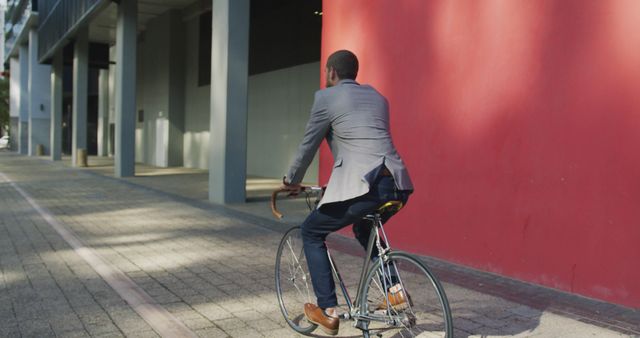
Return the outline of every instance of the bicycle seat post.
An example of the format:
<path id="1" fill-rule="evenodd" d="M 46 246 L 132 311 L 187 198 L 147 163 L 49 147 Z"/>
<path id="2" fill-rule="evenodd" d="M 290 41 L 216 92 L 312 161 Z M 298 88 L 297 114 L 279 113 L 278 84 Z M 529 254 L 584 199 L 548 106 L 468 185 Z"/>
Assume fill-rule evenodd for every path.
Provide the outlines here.
<path id="1" fill-rule="evenodd" d="M 382 220 L 382 214 L 386 213 L 390 213 L 394 214 L 401 209 L 404 205 L 402 201 L 391 200 L 386 203 L 379 208 L 373 215 L 375 219 L 374 225 L 378 239 L 377 240 L 378 248 L 380 253 L 380 257 L 386 261 L 387 254 L 390 250 L 389 240 L 383 227 Z M 385 242 L 385 248 L 382 248 L 381 241 Z"/>
<path id="2" fill-rule="evenodd" d="M 383 226 L 381 219 L 381 215 L 379 211 L 374 213 L 374 216 L 372 227 L 376 234 L 376 246 L 378 250 L 378 254 L 379 258 L 386 262 L 386 254 L 388 251 L 389 245 L 384 231 Z M 383 239 L 385 243 L 385 246 L 382 245 Z M 385 239 L 381 238 L 381 233 L 384 238 Z"/>

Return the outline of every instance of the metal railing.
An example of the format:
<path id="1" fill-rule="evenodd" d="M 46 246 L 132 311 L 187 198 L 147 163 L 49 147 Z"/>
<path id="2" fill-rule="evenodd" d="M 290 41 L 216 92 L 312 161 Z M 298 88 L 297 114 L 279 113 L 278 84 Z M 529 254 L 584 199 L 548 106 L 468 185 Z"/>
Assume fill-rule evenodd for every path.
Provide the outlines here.
<path id="1" fill-rule="evenodd" d="M 14 24 L 21 20 L 21 19 L 25 14 L 29 14 L 33 11 L 37 11 L 38 5 L 37 0 L 8 0 L 7 4 L 5 16 L 5 23 L 10 24 Z"/>
<path id="2" fill-rule="evenodd" d="M 9 55 L 15 44 L 16 40 L 21 33 L 33 12 L 36 12 L 38 8 L 37 0 L 9 0 L 7 3 L 7 11 L 5 14 L 5 27 L 3 27 L 5 36 L 5 56 Z"/>
<path id="3" fill-rule="evenodd" d="M 38 5 L 39 11 L 38 9 L 39 14 L 42 18 L 46 18 L 51 13 L 52 9 L 56 6 L 59 1 L 55 0 L 54 1 L 48 0 L 42 1 L 44 0 L 38 0 Z"/>
<path id="4" fill-rule="evenodd" d="M 49 52 L 52 51 L 61 40 L 73 30 L 89 15 L 100 5 L 105 3 L 105 0 L 39 0 L 40 11 L 39 14 L 39 24 L 38 35 L 39 39 L 38 54 L 38 59 L 42 62 Z"/>

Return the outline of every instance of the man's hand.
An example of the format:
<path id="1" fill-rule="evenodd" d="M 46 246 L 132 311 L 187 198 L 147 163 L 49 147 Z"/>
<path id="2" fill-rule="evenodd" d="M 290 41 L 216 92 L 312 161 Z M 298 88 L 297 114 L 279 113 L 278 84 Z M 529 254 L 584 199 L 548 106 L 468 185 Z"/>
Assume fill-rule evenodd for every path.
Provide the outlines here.
<path id="1" fill-rule="evenodd" d="M 302 186 L 299 184 L 291 184 L 287 182 L 286 177 L 283 177 L 283 183 L 279 190 L 281 190 L 289 192 L 289 196 L 295 196 L 299 194 L 302 190 Z"/>

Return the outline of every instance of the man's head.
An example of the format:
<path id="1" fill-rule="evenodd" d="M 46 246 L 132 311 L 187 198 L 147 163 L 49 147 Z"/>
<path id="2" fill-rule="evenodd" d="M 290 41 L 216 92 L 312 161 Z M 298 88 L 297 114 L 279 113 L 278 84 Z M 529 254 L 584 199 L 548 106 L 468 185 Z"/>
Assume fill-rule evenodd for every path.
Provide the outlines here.
<path id="1" fill-rule="evenodd" d="M 350 79 L 355 80 L 358 72 L 359 64 L 356 55 L 347 50 L 339 50 L 330 55 L 327 61 L 326 68 L 326 86 L 330 87 L 334 85 L 339 81 L 345 79 Z"/>

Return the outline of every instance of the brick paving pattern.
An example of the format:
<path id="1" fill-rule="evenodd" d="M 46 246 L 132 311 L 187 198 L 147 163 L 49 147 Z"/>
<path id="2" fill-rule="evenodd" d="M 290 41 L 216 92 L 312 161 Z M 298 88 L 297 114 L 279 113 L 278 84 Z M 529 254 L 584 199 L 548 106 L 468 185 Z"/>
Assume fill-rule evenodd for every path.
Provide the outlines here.
<path id="1" fill-rule="evenodd" d="M 275 250 L 286 227 L 258 217 L 243 217 L 238 211 L 175 198 L 169 194 L 43 160 L 24 157 L 2 152 L 0 156 L 0 170 L 53 214 L 58 221 L 72 231 L 89 247 L 129 277 L 158 303 L 200 337 L 296 337 L 281 318 L 274 292 L 273 271 Z M 159 335 L 64 241 L 8 182 L 0 182 L 0 337 L 155 337 Z M 486 274 L 476 273 L 434 261 L 436 270 L 441 271 L 453 310 L 456 337 L 491 336 L 548 337 L 621 337 L 638 336 L 637 311 L 588 300 L 582 304 L 572 295 L 565 307 L 551 304 L 543 298 L 560 294 L 550 290 L 537 299 L 529 293 L 539 289 Z M 336 256 L 344 274 L 359 265 L 359 258 L 350 254 L 348 248 Z M 340 336 L 356 335 L 357 331 L 346 328 L 350 323 L 344 321 Z M 599 313 L 606 311 L 609 322 L 588 311 L 592 304 Z M 347 240 L 335 237 L 335 247 L 341 248 Z M 521 302 L 517 292 L 527 296 Z M 484 282 L 489 288 L 477 287 Z"/>

